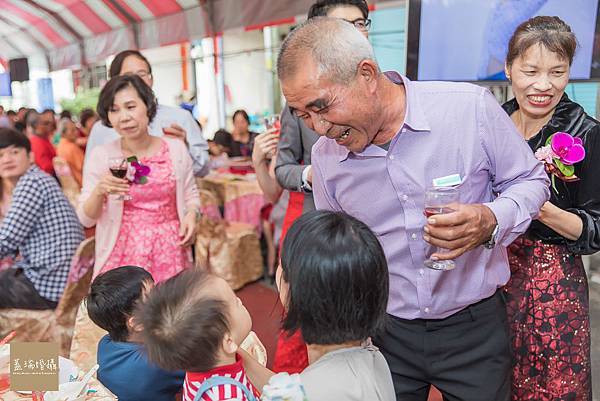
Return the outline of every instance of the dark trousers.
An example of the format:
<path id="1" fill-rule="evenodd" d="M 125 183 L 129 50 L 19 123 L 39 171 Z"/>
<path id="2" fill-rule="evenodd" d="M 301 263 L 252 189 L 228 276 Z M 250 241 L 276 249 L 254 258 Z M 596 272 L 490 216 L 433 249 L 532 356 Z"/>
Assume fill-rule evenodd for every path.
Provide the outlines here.
<path id="1" fill-rule="evenodd" d="M 10 268 L 0 272 L 0 309 L 14 308 L 21 309 L 31 309 L 38 310 L 55 309 L 58 303 L 46 299 L 41 296 L 35 288 L 33 284 L 25 275 L 22 269 L 14 269 Z"/>
<path id="2" fill-rule="evenodd" d="M 505 303 L 501 291 L 497 291 L 495 295 L 470 306 L 445 319 L 433 320 L 418 319 L 414 320 L 406 320 L 391 316 L 386 333 L 375 339 L 375 344 L 379 347 L 389 364 L 398 401 L 427 401 L 430 385 L 433 385 L 441 391 L 445 401 L 508 401 L 510 396 L 510 373 L 511 359 Z"/>

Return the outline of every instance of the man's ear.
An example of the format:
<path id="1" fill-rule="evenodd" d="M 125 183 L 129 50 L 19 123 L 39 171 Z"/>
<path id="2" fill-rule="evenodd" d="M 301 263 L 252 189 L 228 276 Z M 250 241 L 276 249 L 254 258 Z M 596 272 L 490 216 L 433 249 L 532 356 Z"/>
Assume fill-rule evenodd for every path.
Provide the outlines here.
<path id="1" fill-rule="evenodd" d="M 379 70 L 377 65 L 374 61 L 369 59 L 365 59 L 359 63 L 358 68 L 358 73 L 365 81 L 370 82 L 375 81 L 379 74 Z"/>
<path id="2" fill-rule="evenodd" d="M 369 59 L 365 59 L 359 63 L 357 73 L 358 73 L 358 77 L 366 87 L 368 89 L 369 93 L 373 93 L 377 91 L 379 71 L 379 69 L 375 61 Z"/>
<path id="3" fill-rule="evenodd" d="M 35 164 L 35 156 L 33 152 L 34 151 L 29 151 L 29 161 L 32 165 Z"/>

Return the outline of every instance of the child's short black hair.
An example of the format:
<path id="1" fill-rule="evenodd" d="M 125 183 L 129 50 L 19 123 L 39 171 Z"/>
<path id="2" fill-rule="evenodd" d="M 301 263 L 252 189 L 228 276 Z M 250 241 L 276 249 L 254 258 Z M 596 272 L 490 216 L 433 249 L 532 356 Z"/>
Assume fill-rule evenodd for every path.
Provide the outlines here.
<path id="1" fill-rule="evenodd" d="M 90 292 L 86 300 L 88 315 L 95 324 L 107 331 L 113 341 L 126 342 L 129 334 L 127 323 L 127 319 L 132 316 L 147 284 L 154 282 L 151 274 L 143 268 L 135 266 L 122 266 L 101 274 L 92 281 Z"/>
<path id="2" fill-rule="evenodd" d="M 162 368 L 169 371 L 182 370 L 194 372 L 208 371 L 215 367 L 224 336 L 229 330 L 229 322 L 226 303 L 209 290 L 215 276 L 201 269 L 192 268 L 184 270 L 177 275 L 158 285 L 152 290 L 140 311 L 140 319 L 144 327 L 143 339 L 150 360 Z"/>
<path id="3" fill-rule="evenodd" d="M 287 311 L 282 328 L 291 332 L 299 330 L 307 344 L 339 344 L 351 341 L 361 341 L 377 334 L 385 327 L 389 285 L 388 268 L 384 252 L 376 236 L 364 223 L 344 213 L 325 211 L 314 211 L 303 215 L 292 225 L 284 240 L 281 256 L 283 278 L 289 285 Z"/>
<path id="4" fill-rule="evenodd" d="M 219 129 L 219 130 L 215 132 L 213 140 L 216 144 L 223 146 L 227 148 L 231 148 L 232 142 L 233 141 L 232 136 L 227 130 L 223 129 Z"/>
<path id="5" fill-rule="evenodd" d="M 26 135 L 14 129 L 10 128 L 0 128 L 0 149 L 3 149 L 12 146 L 25 149 L 29 153 L 31 150 L 31 144 L 29 140 Z"/>

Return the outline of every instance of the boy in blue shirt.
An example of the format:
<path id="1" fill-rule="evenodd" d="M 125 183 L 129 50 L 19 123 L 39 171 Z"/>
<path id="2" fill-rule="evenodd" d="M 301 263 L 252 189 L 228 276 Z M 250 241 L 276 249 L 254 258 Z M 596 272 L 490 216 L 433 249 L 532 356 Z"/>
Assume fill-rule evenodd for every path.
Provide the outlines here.
<path id="1" fill-rule="evenodd" d="M 104 336 L 98 344 L 97 361 L 99 365 L 97 376 L 100 382 L 122 401 L 173 401 L 182 388 L 185 372 L 173 372 L 165 371 L 149 361 L 145 353 L 141 337 L 143 326 L 132 316 L 139 303 L 144 301 L 146 293 L 154 286 L 153 278 L 145 269 L 133 266 L 124 266 L 106 272 L 98 276 L 92 283 L 90 293 L 87 298 L 87 308 L 90 319 L 98 326 L 108 331 L 108 335 Z"/>

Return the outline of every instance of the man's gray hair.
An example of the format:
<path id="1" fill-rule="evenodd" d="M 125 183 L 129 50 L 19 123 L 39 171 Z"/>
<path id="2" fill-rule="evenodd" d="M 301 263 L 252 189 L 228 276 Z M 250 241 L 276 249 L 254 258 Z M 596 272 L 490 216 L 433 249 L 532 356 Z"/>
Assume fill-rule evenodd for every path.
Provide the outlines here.
<path id="1" fill-rule="evenodd" d="M 277 70 L 279 79 L 282 81 L 294 75 L 305 63 L 307 57 L 312 57 L 319 69 L 319 78 L 327 79 L 334 83 L 346 84 L 354 80 L 359 64 L 364 60 L 369 59 L 375 61 L 374 51 L 368 40 L 352 24 L 340 19 L 320 17 L 316 17 L 306 21 L 300 25 L 289 34 L 283 43 L 279 52 Z"/>

